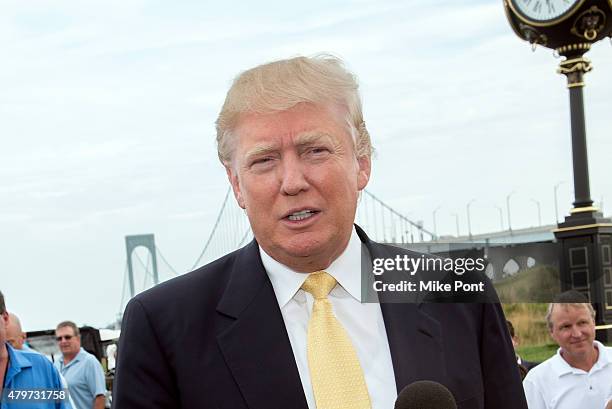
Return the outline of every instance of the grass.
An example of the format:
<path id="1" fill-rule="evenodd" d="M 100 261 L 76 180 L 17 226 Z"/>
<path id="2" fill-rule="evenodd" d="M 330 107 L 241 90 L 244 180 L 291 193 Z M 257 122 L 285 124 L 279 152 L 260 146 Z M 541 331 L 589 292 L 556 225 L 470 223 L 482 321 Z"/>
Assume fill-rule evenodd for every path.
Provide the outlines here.
<path id="1" fill-rule="evenodd" d="M 534 362 L 541 362 L 551 357 L 556 353 L 558 346 L 554 343 L 550 337 L 545 319 L 547 307 L 547 303 L 508 303 L 502 305 L 507 319 L 513 323 L 515 330 L 515 334 L 518 338 L 519 342 L 517 352 L 522 359 Z"/>
<path id="2" fill-rule="evenodd" d="M 549 335 L 547 325 L 545 321 L 545 316 L 547 307 L 547 303 L 507 303 L 502 305 L 507 319 L 512 322 L 515 329 L 515 333 L 519 340 L 520 345 L 524 347 L 547 345 L 552 342 Z"/>
<path id="3" fill-rule="evenodd" d="M 529 346 L 525 346 L 517 348 L 517 352 L 520 357 L 524 360 L 535 362 L 541 362 L 553 356 L 556 352 L 559 346 L 555 344 L 545 344 L 543 345 Z"/>
<path id="4" fill-rule="evenodd" d="M 512 303 L 521 302 L 532 302 L 546 303 L 551 301 L 560 291 L 560 282 L 558 270 L 553 267 L 545 265 L 530 268 L 520 271 L 516 274 L 494 282 L 494 286 L 502 302 Z"/>
<path id="5" fill-rule="evenodd" d="M 544 347 L 552 342 L 549 335 L 545 317 L 548 303 L 560 290 L 559 272 L 554 268 L 543 264 L 522 271 L 512 276 L 497 281 L 494 285 L 499 295 L 507 319 L 512 322 L 521 347 L 539 346 Z"/>

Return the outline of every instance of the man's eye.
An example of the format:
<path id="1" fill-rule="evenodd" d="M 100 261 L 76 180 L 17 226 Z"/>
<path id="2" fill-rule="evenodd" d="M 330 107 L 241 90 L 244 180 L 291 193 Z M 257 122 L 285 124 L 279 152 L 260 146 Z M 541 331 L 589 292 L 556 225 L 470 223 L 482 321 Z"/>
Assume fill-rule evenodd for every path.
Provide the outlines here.
<path id="1" fill-rule="evenodd" d="M 269 157 L 265 157 L 263 158 L 259 158 L 252 161 L 251 165 L 255 165 L 264 164 L 269 162 L 273 159 Z"/>
<path id="2" fill-rule="evenodd" d="M 323 147 L 314 147 L 309 150 L 309 153 L 316 155 L 324 154 L 325 153 L 329 152 L 329 150 L 327 148 Z"/>

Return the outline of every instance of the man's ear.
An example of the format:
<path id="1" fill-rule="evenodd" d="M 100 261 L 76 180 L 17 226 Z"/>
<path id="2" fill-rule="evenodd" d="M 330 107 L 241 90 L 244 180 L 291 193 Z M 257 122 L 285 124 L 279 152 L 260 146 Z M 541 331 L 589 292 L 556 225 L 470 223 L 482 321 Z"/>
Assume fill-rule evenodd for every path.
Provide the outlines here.
<path id="1" fill-rule="evenodd" d="M 357 178 L 358 186 L 358 190 L 363 190 L 368 184 L 371 172 L 371 160 L 370 156 L 365 155 L 357 158 L 358 166 L 358 180 Z"/>
<path id="2" fill-rule="evenodd" d="M 238 176 L 236 171 L 232 168 L 231 164 L 224 164 L 229 181 L 232 187 L 233 192 L 235 197 L 238 204 L 242 209 L 246 209 L 246 208 L 242 194 Z"/>

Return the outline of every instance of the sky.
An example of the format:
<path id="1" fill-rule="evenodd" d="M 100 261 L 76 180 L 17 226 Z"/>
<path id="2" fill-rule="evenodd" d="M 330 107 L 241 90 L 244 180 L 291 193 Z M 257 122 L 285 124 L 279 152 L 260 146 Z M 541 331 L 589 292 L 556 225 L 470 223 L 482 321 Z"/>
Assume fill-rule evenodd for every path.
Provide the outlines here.
<path id="1" fill-rule="evenodd" d="M 548 48 L 534 51 L 512 31 L 505 17 L 502 1 L 378 0 L 286 2 L 278 1 L 238 2 L 119 0 L 95 1 L 42 0 L 25 2 L 0 0 L 0 286 L 10 310 L 19 315 L 27 331 L 49 329 L 64 320 L 101 327 L 115 320 L 125 304 L 126 235 L 152 233 L 164 257 L 179 271 L 187 271 L 194 263 L 212 229 L 228 185 L 216 154 L 214 122 L 233 78 L 242 71 L 271 60 L 327 52 L 342 58 L 359 79 L 366 122 L 376 150 L 369 190 L 393 208 L 432 229 L 432 211 L 439 206 L 437 225 L 439 234 L 456 234 L 454 213 L 459 214 L 461 229 L 466 232 L 465 207 L 470 200 L 472 232 L 483 233 L 499 229 L 498 205 L 505 209 L 506 196 L 512 191 L 512 228 L 538 225 L 535 200 L 541 203 L 543 224 L 554 223 L 553 187 L 558 183 L 559 214 L 568 214 L 573 199 L 569 104 L 565 77 L 555 73 L 559 62 Z M 603 204 L 605 215 L 612 213 L 612 140 L 610 132 L 612 45 L 606 38 L 587 53 L 595 69 L 586 75 L 585 99 L 592 199 Z"/>

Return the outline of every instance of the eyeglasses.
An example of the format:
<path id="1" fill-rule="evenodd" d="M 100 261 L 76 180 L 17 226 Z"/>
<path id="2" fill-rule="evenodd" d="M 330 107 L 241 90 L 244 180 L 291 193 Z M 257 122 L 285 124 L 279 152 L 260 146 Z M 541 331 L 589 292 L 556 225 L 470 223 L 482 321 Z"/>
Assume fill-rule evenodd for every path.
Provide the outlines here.
<path id="1" fill-rule="evenodd" d="M 61 342 L 63 338 L 64 339 L 67 340 L 67 341 L 73 338 L 75 336 L 71 335 L 65 335 L 61 336 L 57 336 L 56 339 L 57 342 Z"/>

